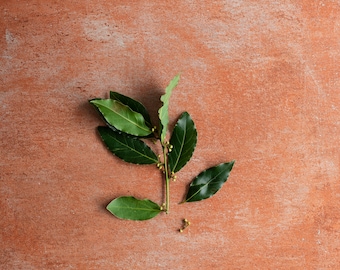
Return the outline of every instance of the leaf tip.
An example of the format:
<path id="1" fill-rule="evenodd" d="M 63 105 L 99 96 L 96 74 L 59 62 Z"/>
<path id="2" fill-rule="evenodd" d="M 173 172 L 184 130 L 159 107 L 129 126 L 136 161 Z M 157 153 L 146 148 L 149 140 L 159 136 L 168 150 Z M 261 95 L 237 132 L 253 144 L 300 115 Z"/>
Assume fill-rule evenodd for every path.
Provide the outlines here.
<path id="1" fill-rule="evenodd" d="M 90 99 L 87 101 L 91 104 L 93 104 L 93 102 L 97 99 Z"/>

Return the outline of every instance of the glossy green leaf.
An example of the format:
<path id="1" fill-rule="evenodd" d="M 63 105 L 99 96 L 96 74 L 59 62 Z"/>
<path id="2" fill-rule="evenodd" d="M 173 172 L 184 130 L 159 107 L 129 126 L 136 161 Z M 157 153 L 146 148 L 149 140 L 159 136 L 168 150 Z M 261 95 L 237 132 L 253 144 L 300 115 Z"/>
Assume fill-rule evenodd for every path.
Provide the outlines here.
<path id="1" fill-rule="evenodd" d="M 186 165 L 192 156 L 197 142 L 197 131 L 194 124 L 193 120 L 187 112 L 184 112 L 179 119 L 176 124 L 172 133 L 170 140 L 170 144 L 173 147 L 171 152 L 169 152 L 169 165 L 171 172 L 177 172 Z"/>
<path id="2" fill-rule="evenodd" d="M 150 128 L 146 124 L 143 115 L 130 109 L 127 105 L 122 104 L 120 101 L 109 99 L 94 99 L 89 102 L 97 107 L 100 112 L 103 116 L 105 120 L 108 124 L 121 131 L 132 135 L 139 136 L 147 136 L 152 132 Z"/>
<path id="3" fill-rule="evenodd" d="M 156 154 L 142 141 L 136 138 L 134 138 L 123 133 L 120 133 L 113 131 L 108 127 L 98 127 L 98 130 L 103 141 L 107 147 L 113 154 L 127 162 L 138 164 L 150 164 L 157 163 L 158 161 Z"/>
<path id="4" fill-rule="evenodd" d="M 169 119 L 168 109 L 169 107 L 169 101 L 172 91 L 177 85 L 180 78 L 179 74 L 174 77 L 166 88 L 165 93 L 166 94 L 162 95 L 160 100 L 163 102 L 163 106 L 158 110 L 160 122 L 161 124 L 161 129 L 160 133 L 161 141 L 164 142 L 165 140 L 166 135 L 168 127 Z"/>
<path id="5" fill-rule="evenodd" d="M 225 183 L 229 176 L 234 164 L 234 161 L 227 163 L 223 163 L 216 166 L 208 169 L 199 174 L 192 182 L 189 187 L 188 193 L 184 202 L 191 202 L 203 200 L 208 198 L 215 194 L 219 190 L 220 190 L 223 184 Z"/>
<path id="6" fill-rule="evenodd" d="M 150 116 L 148 112 L 142 103 L 127 96 L 121 94 L 117 92 L 110 91 L 110 98 L 118 101 L 125 105 L 127 105 L 130 109 L 143 115 L 144 118 L 147 126 L 152 127 Z"/>
<path id="7" fill-rule="evenodd" d="M 122 196 L 124 197 L 119 197 L 113 200 L 107 205 L 106 209 L 118 218 L 132 220 L 147 220 L 152 218 L 158 215 L 162 211 L 159 205 L 147 199 L 139 200 L 133 197 L 129 196 Z"/>

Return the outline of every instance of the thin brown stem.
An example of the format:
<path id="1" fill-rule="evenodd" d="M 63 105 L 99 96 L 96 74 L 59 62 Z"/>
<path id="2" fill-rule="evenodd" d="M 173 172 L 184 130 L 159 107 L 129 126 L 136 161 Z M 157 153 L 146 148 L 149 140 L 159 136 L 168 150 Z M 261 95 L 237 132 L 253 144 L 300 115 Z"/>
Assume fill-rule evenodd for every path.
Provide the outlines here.
<path id="1" fill-rule="evenodd" d="M 166 195 L 165 209 L 167 214 L 169 213 L 170 205 L 170 182 L 168 160 L 167 156 L 168 154 L 168 149 L 166 145 L 162 144 L 163 153 L 163 157 L 165 177 Z"/>

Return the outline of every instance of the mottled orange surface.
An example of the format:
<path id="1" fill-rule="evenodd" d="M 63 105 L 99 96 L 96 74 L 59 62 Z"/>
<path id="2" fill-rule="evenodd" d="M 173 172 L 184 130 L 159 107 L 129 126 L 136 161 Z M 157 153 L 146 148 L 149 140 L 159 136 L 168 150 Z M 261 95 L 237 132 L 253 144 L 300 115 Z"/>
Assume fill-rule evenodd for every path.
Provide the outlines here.
<path id="1" fill-rule="evenodd" d="M 0 47 L 1 51 L 0 66 L 0 149 L 1 153 L 0 168 L 0 269 L 280 269 L 340 269 L 340 67 L 340 2 L 332 0 L 298 0 L 276 1 L 265 0 L 155 1 L 107 1 L 101 0 L 25 1 L 1 0 Z M 107 95 L 110 89 L 140 100 L 149 109 L 156 121 L 160 96 L 168 82 L 180 71 L 181 79 L 170 101 L 171 126 L 183 110 L 190 113 L 198 129 L 198 143 L 192 159 L 178 175 L 178 181 L 171 184 L 171 211 L 146 222 L 123 221 L 112 216 L 104 207 L 109 201 L 120 195 L 130 195 L 162 203 L 164 190 L 161 176 L 155 166 L 141 166 L 125 163 L 107 152 L 96 132 L 96 127 L 103 122 L 86 100 Z M 236 163 L 228 181 L 215 196 L 203 202 L 180 205 L 189 182 L 204 168 L 235 159 Z M 192 223 L 182 234 L 178 232 L 184 217 Z"/>

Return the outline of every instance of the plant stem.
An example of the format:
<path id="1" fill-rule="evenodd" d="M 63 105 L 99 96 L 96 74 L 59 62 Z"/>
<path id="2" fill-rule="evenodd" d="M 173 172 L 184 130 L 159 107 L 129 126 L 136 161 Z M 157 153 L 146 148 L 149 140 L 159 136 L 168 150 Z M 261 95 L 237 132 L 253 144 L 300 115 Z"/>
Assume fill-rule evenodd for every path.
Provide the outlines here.
<path id="1" fill-rule="evenodd" d="M 170 213 L 169 212 L 170 204 L 170 181 L 168 169 L 169 168 L 168 165 L 167 152 L 168 150 L 167 146 L 162 143 L 163 154 L 165 175 L 166 195 L 166 200 L 165 204 L 166 214 Z"/>

